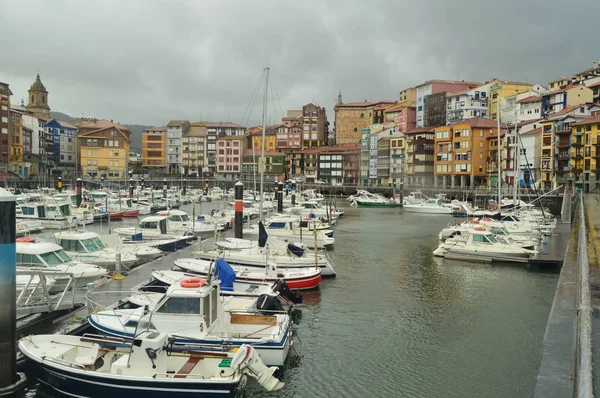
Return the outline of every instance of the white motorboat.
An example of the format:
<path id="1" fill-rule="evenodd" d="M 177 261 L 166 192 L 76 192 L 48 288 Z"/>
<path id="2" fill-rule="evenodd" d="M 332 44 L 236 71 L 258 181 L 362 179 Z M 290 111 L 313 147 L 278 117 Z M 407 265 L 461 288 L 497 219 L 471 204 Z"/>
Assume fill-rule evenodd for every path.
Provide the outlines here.
<path id="1" fill-rule="evenodd" d="M 190 231 L 185 234 L 170 234 L 167 229 L 169 224 L 168 217 L 164 216 L 148 216 L 141 220 L 137 227 L 130 227 L 116 228 L 112 231 L 121 236 L 123 243 L 134 243 L 138 241 L 151 242 L 153 246 L 165 251 L 174 251 L 187 246 L 194 237 Z"/>
<path id="2" fill-rule="evenodd" d="M 434 255 L 447 258 L 455 259 L 510 262 L 526 262 L 537 253 L 533 250 L 529 250 L 514 244 L 501 243 L 491 233 L 480 227 L 466 233 L 449 238 L 439 244 L 439 246 L 433 253 Z"/>
<path id="3" fill-rule="evenodd" d="M 267 263 L 264 270 L 259 270 L 254 267 L 232 266 L 237 281 L 268 283 L 275 283 L 279 280 L 284 280 L 291 290 L 309 290 L 318 288 L 322 280 L 321 269 L 313 268 L 299 270 L 291 269 L 278 269 L 275 263 Z M 185 272 L 199 275 L 203 277 L 207 277 L 213 273 L 213 262 L 205 260 L 192 258 L 183 258 L 174 261 L 174 265 Z M 223 259 L 217 259 L 217 263 Z"/>
<path id="4" fill-rule="evenodd" d="M 117 254 L 120 254 L 120 260 L 122 265 L 127 268 L 131 268 L 135 265 L 140 263 L 140 259 L 131 253 L 119 253 L 119 251 L 112 248 L 107 248 L 100 239 L 100 235 L 94 232 L 82 231 L 64 231 L 55 233 L 55 240 L 65 251 L 69 256 L 75 260 L 104 267 L 111 270 L 115 270 L 115 265 L 117 261 Z"/>
<path id="5" fill-rule="evenodd" d="M 39 222 L 46 228 L 58 230 L 68 228 L 76 224 L 76 217 L 70 214 L 69 204 L 65 203 L 60 205 L 55 203 L 33 202 L 32 202 L 16 206 L 16 217 L 18 222 L 28 222 L 29 220 L 33 220 Z"/>
<path id="6" fill-rule="evenodd" d="M 226 238 L 226 240 L 214 242 L 217 248 L 191 252 L 198 258 L 209 261 L 219 257 L 223 257 L 231 264 L 250 268 L 263 269 L 268 262 L 272 262 L 276 264 L 279 269 L 313 269 L 316 267 L 320 268 L 323 277 L 335 277 L 336 273 L 330 260 L 326 255 L 317 252 L 316 258 L 314 253 L 300 243 L 296 244 L 286 242 L 273 237 L 269 237 L 264 247 L 260 247 L 257 241 L 240 242 L 240 240 L 235 238 Z"/>
<path id="7" fill-rule="evenodd" d="M 70 277 L 59 274 L 73 274 L 76 289 L 86 287 L 88 283 L 93 282 L 108 275 L 106 268 L 95 265 L 72 260 L 65 252 L 62 247 L 54 243 L 42 242 L 36 242 L 30 238 L 17 238 L 16 251 L 17 270 L 37 272 L 42 272 L 48 276 L 53 278 L 57 281 L 52 288 L 52 292 L 64 290 L 67 284 L 70 280 Z"/>
<path id="8" fill-rule="evenodd" d="M 39 381 L 63 395 L 78 397 L 166 397 L 182 396 L 207 397 L 235 397 L 243 390 L 246 376 L 254 377 L 267 391 L 279 390 L 284 384 L 273 375 L 276 369 L 266 367 L 254 348 L 249 345 L 242 345 L 237 352 L 222 350 L 209 350 L 200 346 L 180 346 L 173 343 L 173 338 L 164 333 L 141 331 L 132 342 L 117 338 L 89 335 L 80 336 L 66 335 L 33 335 L 22 338 L 18 343 L 18 348 L 37 369 L 35 373 Z"/>
<path id="9" fill-rule="evenodd" d="M 333 235 L 333 230 L 328 228 L 319 230 L 319 226 L 315 223 L 320 223 L 320 220 L 310 219 L 301 219 L 296 216 L 286 215 L 279 215 L 273 217 L 265 223 L 265 228 L 269 235 L 284 240 L 291 242 L 301 242 L 311 249 L 316 245 L 317 249 L 323 249 L 332 248 L 335 242 Z M 260 230 L 258 225 L 243 230 L 243 235 L 249 237 L 258 238 Z M 317 228 L 316 232 L 313 230 Z"/>
<path id="10" fill-rule="evenodd" d="M 176 209 L 160 211 L 156 215 L 167 217 L 167 229 L 168 233 L 179 235 L 185 235 L 191 233 L 195 236 L 203 239 L 207 239 L 213 237 L 215 233 L 223 231 L 225 229 L 220 225 L 207 220 L 202 221 L 198 220 L 191 220 L 186 212 Z"/>
<path id="11" fill-rule="evenodd" d="M 303 218 L 317 218 L 321 219 L 330 220 L 333 225 L 339 217 L 343 216 L 344 213 L 335 209 L 334 207 L 330 208 L 322 206 L 321 202 L 312 200 L 305 202 L 301 203 L 293 207 L 288 208 L 286 212 L 290 214 L 299 216 Z"/>
<path id="12" fill-rule="evenodd" d="M 533 239 L 525 235 L 512 234 L 503 226 L 499 223 L 499 225 L 489 224 L 483 224 L 468 222 L 459 224 L 448 226 L 439 233 L 439 238 L 440 242 L 444 242 L 447 239 L 476 229 L 477 228 L 483 228 L 493 234 L 495 238 L 502 243 L 515 244 L 527 249 L 533 250 L 537 250 L 539 243 L 539 239 Z"/>
<path id="13" fill-rule="evenodd" d="M 140 263 L 146 263 L 163 256 L 166 253 L 158 248 L 159 246 L 172 244 L 172 240 L 151 240 L 147 241 L 137 240 L 133 240 L 130 238 L 122 237 L 117 234 L 99 236 L 100 240 L 106 248 L 110 248 L 121 253 L 123 257 L 132 255 L 136 257 L 140 260 Z"/>
<path id="14" fill-rule="evenodd" d="M 452 208 L 448 206 L 443 205 L 442 199 L 436 198 L 431 198 L 421 203 L 408 204 L 404 204 L 404 209 L 408 212 L 420 213 L 427 214 L 452 214 Z"/>
<path id="15" fill-rule="evenodd" d="M 276 296 L 272 296 L 274 300 L 269 302 L 270 306 L 258 308 L 257 299 L 246 299 L 238 297 L 221 297 L 218 280 L 207 281 L 199 278 L 190 278 L 170 287 L 162 299 L 148 315 L 143 308 L 129 309 L 115 309 L 96 312 L 88 317 L 89 324 L 101 332 L 125 338 L 135 337 L 136 331 L 146 329 L 157 332 L 173 334 L 176 342 L 182 344 L 198 344 L 215 349 L 226 343 L 238 347 L 249 343 L 256 348 L 262 359 L 267 365 L 282 366 L 292 344 L 292 322 L 290 317 L 282 308 Z"/>

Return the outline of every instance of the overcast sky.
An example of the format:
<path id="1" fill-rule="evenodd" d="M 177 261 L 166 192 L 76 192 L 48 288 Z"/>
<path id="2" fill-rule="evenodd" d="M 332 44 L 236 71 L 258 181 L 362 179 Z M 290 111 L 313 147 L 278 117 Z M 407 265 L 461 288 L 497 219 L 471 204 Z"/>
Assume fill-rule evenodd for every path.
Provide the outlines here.
<path id="1" fill-rule="evenodd" d="M 107 118 L 124 123 L 159 125 L 174 119 L 231 121 L 248 125 L 260 124 L 262 108 L 262 91 L 249 118 L 243 118 L 264 68 L 269 65 L 275 89 L 269 95 L 269 120 L 278 121 L 287 109 L 297 109 L 310 101 L 325 106 L 332 121 L 334 100 L 341 89 L 345 102 L 385 99 L 396 100 L 399 90 L 433 78 L 483 81 L 494 77 L 544 84 L 558 76 L 570 76 L 589 67 L 600 58 L 597 29 L 600 0 L 423 0 L 417 1 L 395 0 L 369 1 L 347 0 L 231 0 L 203 1 L 151 0 L 53 1 L 0 0 L 0 81 L 10 84 L 15 104 L 25 99 L 38 69 L 49 94 L 50 108 L 75 116 Z"/>

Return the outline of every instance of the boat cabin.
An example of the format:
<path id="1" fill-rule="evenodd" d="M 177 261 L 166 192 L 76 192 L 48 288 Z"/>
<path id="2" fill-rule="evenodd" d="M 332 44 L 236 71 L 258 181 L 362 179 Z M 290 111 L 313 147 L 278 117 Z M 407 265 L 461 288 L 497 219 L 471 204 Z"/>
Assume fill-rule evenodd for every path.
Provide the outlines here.
<path id="1" fill-rule="evenodd" d="M 71 215 L 71 210 L 68 203 L 60 204 L 27 203 L 16 207 L 16 216 L 23 218 L 30 218 L 53 219 L 63 218 Z"/>
<path id="2" fill-rule="evenodd" d="M 168 217 L 164 216 L 150 216 L 150 217 L 143 218 L 139 224 L 139 228 L 143 230 L 159 230 L 161 234 L 167 234 L 167 221 Z"/>
<path id="3" fill-rule="evenodd" d="M 62 247 L 56 244 L 44 242 L 39 242 L 35 243 L 31 242 L 16 242 L 16 262 L 18 266 L 54 266 L 64 264 L 73 261 L 64 251 Z"/>
<path id="4" fill-rule="evenodd" d="M 92 232 L 75 233 L 73 232 L 63 232 L 55 235 L 59 245 L 66 251 L 86 253 L 90 253 L 105 249 L 104 245 L 97 234 Z"/>
<path id="5" fill-rule="evenodd" d="M 471 240 L 473 243 L 482 244 L 495 244 L 499 243 L 497 239 L 493 236 L 493 234 L 484 230 L 480 231 L 474 231 L 471 235 Z"/>
<path id="6" fill-rule="evenodd" d="M 205 331 L 210 330 L 217 323 L 222 307 L 219 285 L 219 281 L 215 280 L 209 284 L 204 280 L 197 278 L 191 278 L 171 286 L 161 301 L 156 304 L 152 321 L 160 328 L 161 321 L 170 319 L 175 322 L 177 321 L 172 319 L 181 316 L 193 316 L 202 318 L 202 326 Z M 198 286 L 192 281 L 204 281 Z M 189 281 L 189 285 L 185 284 Z"/>
<path id="7" fill-rule="evenodd" d="M 173 209 L 173 210 L 160 211 L 157 215 L 167 217 L 168 221 L 173 222 L 181 223 L 182 222 L 189 222 L 190 220 L 189 216 L 188 215 L 185 211 L 177 210 Z"/>

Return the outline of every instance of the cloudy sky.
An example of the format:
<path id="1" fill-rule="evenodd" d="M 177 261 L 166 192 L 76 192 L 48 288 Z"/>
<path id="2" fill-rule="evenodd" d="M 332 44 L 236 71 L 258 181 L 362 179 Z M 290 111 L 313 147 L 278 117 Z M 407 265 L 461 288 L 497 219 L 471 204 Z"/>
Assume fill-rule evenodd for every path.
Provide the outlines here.
<path id="1" fill-rule="evenodd" d="M 0 0 L 0 80 L 11 85 L 14 103 L 25 99 L 38 69 L 49 94 L 51 109 L 77 116 L 108 118 L 124 123 L 159 125 L 174 119 L 231 121 L 248 125 L 261 123 L 262 92 L 254 105 L 250 117 L 244 117 L 265 66 L 271 67 L 272 87 L 269 97 L 269 120 L 278 121 L 287 109 L 296 109 L 311 101 L 323 105 L 332 119 L 334 100 L 340 89 L 345 102 L 396 98 L 400 90 L 432 78 L 482 81 L 495 77 L 545 84 L 557 76 L 570 76 L 589 67 L 600 58 L 597 42 L 597 18 L 600 13 L 600 0 L 419 0 L 374 0 L 369 2 L 354 0 L 230 0 L 62 1 Z"/>

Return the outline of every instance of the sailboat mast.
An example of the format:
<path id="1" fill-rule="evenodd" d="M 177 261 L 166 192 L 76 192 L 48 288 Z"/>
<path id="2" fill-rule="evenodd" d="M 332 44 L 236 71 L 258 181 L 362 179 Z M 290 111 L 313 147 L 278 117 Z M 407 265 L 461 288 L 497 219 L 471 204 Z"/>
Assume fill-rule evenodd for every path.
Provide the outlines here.
<path id="1" fill-rule="evenodd" d="M 501 160 L 502 162 L 501 155 L 501 129 L 500 131 L 501 126 L 500 121 L 501 101 L 502 97 L 501 96 L 502 92 L 501 91 L 498 93 L 497 110 L 497 118 L 496 116 L 497 122 L 497 178 L 498 202 L 498 207 L 500 210 L 501 202 Z"/>
<path id="2" fill-rule="evenodd" d="M 513 203 L 516 207 L 519 200 L 518 194 L 519 194 L 520 179 L 521 175 L 520 170 L 520 140 L 518 128 L 518 113 L 516 103 L 515 104 L 515 110 L 514 125 L 515 129 L 514 134 L 514 140 L 513 144 L 514 152 L 514 166 L 513 193 Z"/>
<path id="3" fill-rule="evenodd" d="M 266 129 L 267 107 L 268 103 L 267 98 L 268 94 L 268 90 L 269 74 L 270 68 L 266 66 L 265 70 L 266 74 L 265 92 L 264 90 L 263 107 L 262 132 L 261 149 L 261 156 L 259 161 L 260 183 L 260 191 L 259 214 L 259 220 L 264 221 L 263 208 L 264 192 L 263 194 L 264 186 L 264 180 L 265 158 L 264 158 L 266 135 L 265 136 Z"/>

